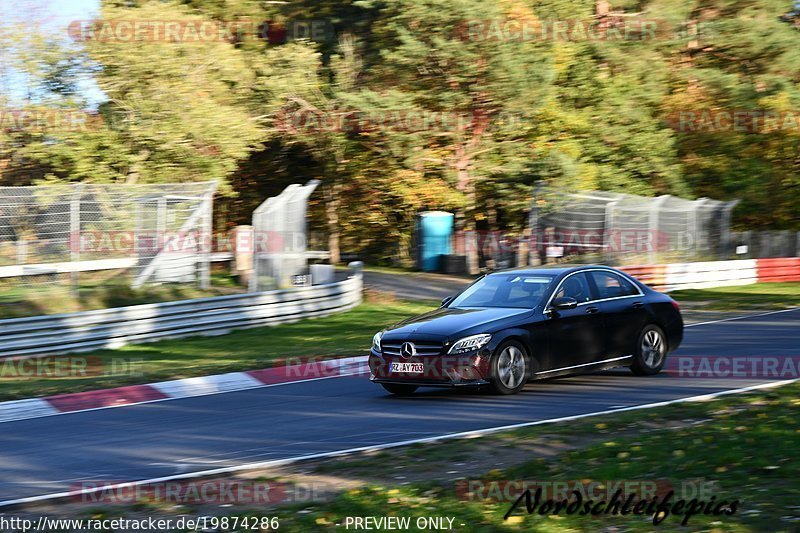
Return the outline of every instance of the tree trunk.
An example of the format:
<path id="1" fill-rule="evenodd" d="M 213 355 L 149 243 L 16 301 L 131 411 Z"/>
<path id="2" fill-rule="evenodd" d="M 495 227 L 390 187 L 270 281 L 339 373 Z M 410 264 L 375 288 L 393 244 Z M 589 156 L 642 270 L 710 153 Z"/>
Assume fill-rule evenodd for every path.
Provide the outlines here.
<path id="1" fill-rule="evenodd" d="M 465 193 L 467 200 L 467 205 L 456 212 L 456 231 L 463 232 L 467 271 L 468 275 L 477 275 L 479 271 L 478 243 L 475 230 L 474 217 L 476 206 L 476 191 L 469 172 L 469 167 L 471 160 L 470 154 L 464 145 L 460 144 L 456 146 L 456 163 L 457 189 Z"/>
<path id="2" fill-rule="evenodd" d="M 340 238 L 341 232 L 339 222 L 339 216 L 338 212 L 340 203 L 341 184 L 335 183 L 325 188 L 326 202 L 325 208 L 328 228 L 328 246 L 330 254 L 330 260 L 331 264 L 337 264 L 341 262 L 340 251 Z"/>
<path id="3" fill-rule="evenodd" d="M 411 252 L 412 232 L 408 231 L 401 231 L 398 238 L 396 264 L 405 268 L 414 266 L 414 261 L 411 256 Z M 409 219 L 413 221 L 413 212 L 406 217 L 395 217 L 394 222 L 397 228 L 404 228 L 410 226 L 407 222 Z"/>
<path id="4" fill-rule="evenodd" d="M 517 266 L 520 267 L 527 266 L 529 261 L 531 230 L 530 226 L 526 223 L 519 241 L 517 248 Z"/>

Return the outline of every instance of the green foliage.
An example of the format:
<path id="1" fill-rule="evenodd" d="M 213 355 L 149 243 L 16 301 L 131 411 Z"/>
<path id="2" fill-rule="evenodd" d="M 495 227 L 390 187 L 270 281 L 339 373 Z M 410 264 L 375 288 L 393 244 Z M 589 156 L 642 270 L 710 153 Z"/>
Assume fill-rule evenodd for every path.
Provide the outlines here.
<path id="1" fill-rule="evenodd" d="M 735 224 L 747 228 L 797 229 L 800 194 L 800 126 L 755 131 L 677 129 L 673 117 L 682 112 L 759 110 L 792 115 L 800 124 L 800 35 L 793 25 L 779 19 L 789 8 L 784 0 L 617 2 L 612 10 L 659 23 L 656 39 L 501 39 L 485 31 L 491 22 L 590 21 L 596 16 L 596 2 L 497 0 L 298 1 L 287 4 L 267 4 L 253 0 L 103 1 L 102 20 L 188 20 L 225 23 L 250 21 L 249 31 L 214 42 L 59 42 L 38 31 L 7 24 L 0 27 L 1 71 L 24 72 L 24 102 L 14 101 L 9 87 L 0 85 L 0 106 L 86 107 L 75 81 L 93 75 L 108 98 L 97 111 L 102 118 L 82 131 L 0 131 L 0 183 L 19 184 L 41 181 L 157 182 L 220 179 L 225 193 L 245 199 L 226 204 L 226 223 L 246 222 L 254 204 L 286 183 L 322 178 L 324 199 L 312 215 L 349 250 L 366 252 L 386 262 L 406 262 L 415 213 L 426 208 L 459 211 L 466 228 L 523 230 L 531 187 L 545 181 L 560 190 L 602 189 L 644 194 L 743 200 L 734 214 Z M 383 127 L 286 129 L 285 117 L 298 113 L 328 123 L 338 117 L 408 115 L 415 112 L 440 117 L 423 128 Z M 304 20 L 324 21 L 336 30 L 336 37 L 318 43 L 291 39 L 285 44 L 270 43 L 257 33 L 260 21 L 285 25 Z M 484 32 L 471 33 L 470 22 L 477 22 Z"/>

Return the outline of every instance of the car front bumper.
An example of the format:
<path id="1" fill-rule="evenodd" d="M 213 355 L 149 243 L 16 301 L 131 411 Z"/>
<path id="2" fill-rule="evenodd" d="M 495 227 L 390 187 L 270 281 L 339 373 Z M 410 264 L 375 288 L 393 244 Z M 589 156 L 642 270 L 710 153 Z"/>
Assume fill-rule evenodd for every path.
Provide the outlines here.
<path id="1" fill-rule="evenodd" d="M 415 356 L 405 359 L 399 356 L 385 355 L 372 350 L 369 357 L 370 377 L 371 381 L 378 383 L 394 383 L 423 386 L 442 386 L 446 387 L 476 385 L 484 385 L 488 383 L 490 367 L 488 354 L 471 353 L 459 355 Z M 422 372 L 398 372 L 393 370 L 391 365 L 395 363 L 417 363 L 422 365 Z"/>

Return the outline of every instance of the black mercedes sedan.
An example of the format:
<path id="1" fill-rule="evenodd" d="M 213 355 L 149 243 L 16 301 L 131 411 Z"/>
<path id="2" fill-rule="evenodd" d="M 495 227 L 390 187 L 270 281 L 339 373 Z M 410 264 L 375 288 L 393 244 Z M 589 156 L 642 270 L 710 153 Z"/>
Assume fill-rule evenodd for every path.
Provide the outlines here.
<path id="1" fill-rule="evenodd" d="M 652 289 L 624 273 L 606 266 L 580 266 L 565 268 L 523 268 L 495 272 L 479 278 L 459 294 L 444 299 L 439 309 L 403 321 L 376 334 L 373 339 L 369 362 L 372 380 L 394 394 L 412 394 L 419 386 L 484 386 L 499 394 L 514 394 L 522 389 L 527 381 L 625 366 L 637 375 L 656 375 L 663 367 L 668 353 L 680 345 L 683 335 L 683 323 L 678 304 L 668 296 Z"/>

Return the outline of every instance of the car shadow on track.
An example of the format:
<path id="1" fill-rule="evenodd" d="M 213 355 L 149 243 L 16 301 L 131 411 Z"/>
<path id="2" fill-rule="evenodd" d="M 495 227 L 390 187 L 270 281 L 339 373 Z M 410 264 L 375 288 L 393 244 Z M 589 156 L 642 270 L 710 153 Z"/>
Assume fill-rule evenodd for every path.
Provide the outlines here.
<path id="1" fill-rule="evenodd" d="M 550 394 L 560 392 L 554 387 L 569 387 L 562 392 L 573 392 L 577 389 L 606 390 L 632 384 L 629 380 L 636 380 L 636 384 L 642 384 L 642 379 L 646 379 L 648 383 L 657 380 L 671 379 L 669 375 L 663 374 L 641 378 L 632 375 L 626 367 L 607 370 L 576 375 L 548 378 L 528 382 L 522 391 L 516 395 L 508 396 L 494 394 L 486 387 L 453 387 L 449 388 L 421 387 L 413 394 L 406 396 L 397 396 L 387 392 L 382 398 L 387 400 L 398 401 L 422 401 L 467 398 L 492 398 L 496 399 L 532 396 L 543 393 Z"/>

